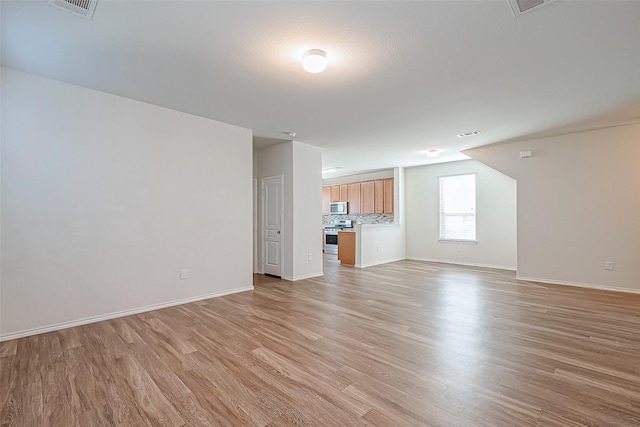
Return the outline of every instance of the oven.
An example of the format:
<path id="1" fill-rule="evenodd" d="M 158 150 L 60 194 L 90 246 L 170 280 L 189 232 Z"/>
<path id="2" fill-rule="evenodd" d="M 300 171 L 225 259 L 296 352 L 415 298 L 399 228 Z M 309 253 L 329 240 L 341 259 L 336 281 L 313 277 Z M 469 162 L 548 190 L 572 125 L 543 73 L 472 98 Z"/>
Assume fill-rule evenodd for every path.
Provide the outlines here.
<path id="1" fill-rule="evenodd" d="M 325 228 L 325 254 L 336 254 L 337 256 L 338 250 L 338 238 L 339 228 Z"/>
<path id="2" fill-rule="evenodd" d="M 351 229 L 352 227 L 352 220 L 337 220 L 333 221 L 333 225 L 325 227 L 325 243 L 325 251 L 324 249 L 325 254 L 338 254 L 338 232 L 346 228 Z"/>

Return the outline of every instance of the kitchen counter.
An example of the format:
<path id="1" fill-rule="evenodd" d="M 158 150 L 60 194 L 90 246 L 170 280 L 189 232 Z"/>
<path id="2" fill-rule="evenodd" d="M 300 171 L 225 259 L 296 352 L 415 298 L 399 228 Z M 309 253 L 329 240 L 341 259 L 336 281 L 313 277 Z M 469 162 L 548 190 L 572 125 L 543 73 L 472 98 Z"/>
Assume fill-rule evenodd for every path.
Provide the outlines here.
<path id="1" fill-rule="evenodd" d="M 355 236 L 355 246 L 356 252 L 355 267 L 366 267 L 396 261 L 406 259 L 404 227 L 400 224 L 396 223 L 386 223 L 384 224 L 355 224 L 353 229 Z"/>

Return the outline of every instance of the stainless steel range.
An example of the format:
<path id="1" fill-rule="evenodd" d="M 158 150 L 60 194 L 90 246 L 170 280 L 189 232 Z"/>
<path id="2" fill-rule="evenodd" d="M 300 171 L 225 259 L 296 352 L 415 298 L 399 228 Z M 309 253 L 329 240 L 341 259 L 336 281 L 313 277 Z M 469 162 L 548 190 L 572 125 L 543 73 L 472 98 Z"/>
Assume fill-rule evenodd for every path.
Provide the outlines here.
<path id="1" fill-rule="evenodd" d="M 352 220 L 339 220 L 335 221 L 334 225 L 328 226 L 325 227 L 325 253 L 330 254 L 338 254 L 338 233 L 343 229 L 348 228 L 352 228 Z"/>

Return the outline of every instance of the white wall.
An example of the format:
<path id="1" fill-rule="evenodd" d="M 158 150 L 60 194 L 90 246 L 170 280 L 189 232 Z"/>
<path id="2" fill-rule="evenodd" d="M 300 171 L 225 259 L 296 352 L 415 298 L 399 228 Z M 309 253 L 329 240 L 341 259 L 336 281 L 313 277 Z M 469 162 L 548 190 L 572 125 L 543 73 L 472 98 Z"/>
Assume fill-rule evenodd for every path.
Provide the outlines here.
<path id="1" fill-rule="evenodd" d="M 322 148 L 294 141 L 292 145 L 293 149 L 293 231 L 293 280 L 297 280 L 323 275 L 322 240 Z"/>
<path id="2" fill-rule="evenodd" d="M 640 292 L 640 124 L 605 129 L 467 150 L 466 154 L 517 179 L 518 185 L 518 277 L 550 282 L 627 290 Z M 519 159 L 519 152 L 532 149 L 534 157 Z M 615 262 L 614 270 L 604 270 L 604 263 L 607 259 Z"/>
<path id="3" fill-rule="evenodd" d="M 415 167 L 405 169 L 405 191 L 407 258 L 412 259 L 491 267 L 515 270 L 517 262 L 516 251 L 516 183 L 513 179 L 474 160 L 462 161 Z M 439 242 L 439 176 L 476 173 L 476 222 L 477 244 L 470 244 Z"/>
<path id="4" fill-rule="evenodd" d="M 252 289 L 251 187 L 252 163 L 252 136 L 249 130 L 3 68 L 2 73 L 2 236 L 1 319 L 0 332 L 4 339 L 144 309 L 243 290 Z M 179 270 L 188 269 L 189 279 L 179 280 Z"/>
<path id="5" fill-rule="evenodd" d="M 258 171 L 260 178 L 280 175 L 284 175 L 284 225 L 281 236 L 283 247 L 283 278 L 287 280 L 298 280 L 322 275 L 322 242 L 321 189 L 322 185 L 321 174 L 321 161 L 322 149 L 295 141 L 289 141 L 259 151 L 259 164 Z M 261 234 L 259 245 L 262 251 Z M 312 260 L 307 260 L 310 253 Z"/>

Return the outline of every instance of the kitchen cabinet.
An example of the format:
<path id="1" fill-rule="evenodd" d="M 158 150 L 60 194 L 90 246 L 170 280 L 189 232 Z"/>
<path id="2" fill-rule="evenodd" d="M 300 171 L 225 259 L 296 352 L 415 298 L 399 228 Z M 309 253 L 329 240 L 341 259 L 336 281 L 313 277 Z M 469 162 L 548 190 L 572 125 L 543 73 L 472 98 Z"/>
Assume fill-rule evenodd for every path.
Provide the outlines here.
<path id="1" fill-rule="evenodd" d="M 381 180 L 375 180 L 374 183 L 374 213 L 378 214 L 382 214 L 384 211 L 384 182 Z"/>
<path id="2" fill-rule="evenodd" d="M 394 214 L 394 178 L 384 179 L 329 186 L 324 186 L 322 192 L 323 202 L 322 207 L 323 215 L 330 215 L 330 202 L 348 201 L 348 214 Z"/>
<path id="3" fill-rule="evenodd" d="M 331 189 L 331 202 L 335 202 L 342 201 L 341 199 L 340 201 L 340 185 L 334 185 L 330 187 Z"/>
<path id="4" fill-rule="evenodd" d="M 331 192 L 331 187 L 323 187 L 322 190 L 322 214 L 325 215 L 330 215 Z"/>
<path id="5" fill-rule="evenodd" d="M 374 213 L 374 181 L 361 182 L 361 213 L 363 214 Z"/>
<path id="6" fill-rule="evenodd" d="M 356 243 L 356 232 L 338 232 L 338 260 L 344 265 L 355 265 L 356 257 L 355 255 L 356 253 L 355 247 Z"/>
<path id="7" fill-rule="evenodd" d="M 394 179 L 386 179 L 382 181 L 384 185 L 383 194 L 383 214 L 394 214 Z"/>
<path id="8" fill-rule="evenodd" d="M 358 183 L 354 183 L 348 184 L 347 200 L 348 202 L 348 210 L 349 214 L 361 214 L 361 183 L 357 182 Z"/>
<path id="9" fill-rule="evenodd" d="M 348 184 L 344 184 L 340 185 L 340 200 L 338 201 L 348 201 Z"/>

